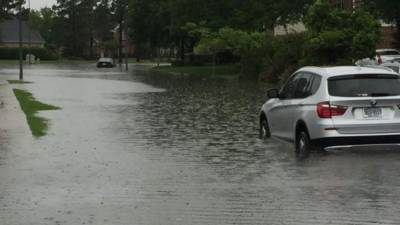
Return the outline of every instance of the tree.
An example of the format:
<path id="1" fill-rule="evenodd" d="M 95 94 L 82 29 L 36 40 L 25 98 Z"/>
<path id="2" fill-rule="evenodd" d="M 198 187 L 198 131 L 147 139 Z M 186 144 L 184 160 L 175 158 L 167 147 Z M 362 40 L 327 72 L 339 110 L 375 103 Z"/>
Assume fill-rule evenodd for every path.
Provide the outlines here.
<path id="1" fill-rule="evenodd" d="M 119 26 L 119 41 L 118 53 L 119 63 L 122 63 L 123 51 L 123 32 L 125 25 L 126 20 L 128 16 L 128 0 L 113 0 L 112 2 L 112 6 L 114 17 L 116 20 Z"/>
<path id="2" fill-rule="evenodd" d="M 387 22 L 396 24 L 397 28 L 397 32 L 396 32 L 394 37 L 395 39 L 395 43 L 394 43 L 396 47 L 400 48 L 400 12 L 400 2 L 397 0 L 363 0 L 363 6 L 370 12 Z"/>
<path id="3" fill-rule="evenodd" d="M 55 25 L 55 32 L 59 32 L 63 34 L 60 41 L 64 48 L 64 55 L 69 56 L 77 57 L 81 57 L 85 55 L 85 51 L 92 37 L 91 27 L 93 16 L 93 9 L 94 11 L 96 0 L 57 0 L 57 5 L 52 8 L 55 10 L 57 17 Z"/>
<path id="4" fill-rule="evenodd" d="M 334 8 L 325 0 L 317 0 L 315 4 L 310 7 L 305 20 L 308 31 L 307 36 L 307 49 L 309 57 L 311 63 L 318 64 L 330 64 L 351 63 L 353 60 L 366 57 L 372 57 L 375 53 L 375 48 L 381 37 L 380 23 L 370 14 L 362 9 L 358 9 L 354 11 L 345 10 Z"/>
<path id="5" fill-rule="evenodd" d="M 12 14 L 14 14 L 16 9 L 17 9 L 19 5 L 22 5 L 26 2 L 23 0 L 1 0 L 0 3 L 0 20 L 4 19 L 8 17 Z"/>
<path id="6" fill-rule="evenodd" d="M 207 29 L 200 29 L 201 38 L 194 51 L 199 54 L 209 54 L 213 55 L 213 64 L 215 68 L 216 62 L 216 55 L 221 52 L 225 52 L 228 51 L 233 53 L 237 57 L 241 59 L 242 71 L 243 73 L 247 73 L 247 75 L 253 75 L 258 76 L 262 69 L 252 67 L 250 71 L 246 65 L 248 65 L 247 60 L 250 58 L 258 63 L 255 64 L 261 65 L 263 58 L 258 56 L 258 59 L 250 57 L 255 53 L 263 50 L 265 46 L 266 42 L 266 33 L 262 32 L 247 32 L 239 30 L 226 27 L 218 30 L 218 32 L 211 32 Z"/>
<path id="7" fill-rule="evenodd" d="M 45 40 L 47 46 L 53 46 L 53 48 L 56 44 L 57 36 L 61 36 L 61 34 L 59 34 L 53 31 L 55 25 L 56 15 L 54 11 L 50 8 L 46 7 L 39 10 L 32 10 L 30 11 L 29 20 L 29 25 L 33 28 L 37 29 Z"/>
<path id="8" fill-rule="evenodd" d="M 168 46 L 178 48 L 181 61 L 185 61 L 185 53 L 191 53 L 199 40 L 198 36 L 193 36 L 188 29 L 188 24 L 195 24 L 209 29 L 215 32 L 222 28 L 227 27 L 248 32 L 272 30 L 275 25 L 298 21 L 303 17 L 305 10 L 314 0 L 300 0 L 296 1 L 286 0 L 279 1 L 273 0 L 231 0 L 229 1 L 223 0 L 130 0 L 130 20 L 131 36 L 135 41 L 137 47 L 140 46 L 150 45 L 150 47 Z"/>

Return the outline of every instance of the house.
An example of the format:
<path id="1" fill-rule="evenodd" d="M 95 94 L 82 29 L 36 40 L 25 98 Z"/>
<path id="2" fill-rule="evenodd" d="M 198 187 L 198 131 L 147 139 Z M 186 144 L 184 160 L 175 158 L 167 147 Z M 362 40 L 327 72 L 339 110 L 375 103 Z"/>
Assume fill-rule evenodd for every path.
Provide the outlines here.
<path id="1" fill-rule="evenodd" d="M 397 30 L 396 26 L 392 24 L 389 24 L 382 22 L 382 29 L 383 37 L 382 41 L 378 44 L 377 48 L 380 49 L 389 49 L 394 48 L 393 44 L 395 41 L 395 40 L 394 36 Z"/>
<path id="2" fill-rule="evenodd" d="M 19 47 L 19 20 L 14 17 L 13 18 L 6 20 L 0 22 L 0 47 Z M 26 22 L 22 21 L 22 43 L 24 47 L 31 47 L 44 48 L 45 41 L 41 35 L 38 31 L 29 27 Z"/>
<path id="3" fill-rule="evenodd" d="M 360 0 L 330 0 L 331 5 L 333 5 L 335 7 L 343 9 L 354 9 L 359 4 Z"/>
<path id="4" fill-rule="evenodd" d="M 300 33 L 305 32 L 306 30 L 305 24 L 301 22 L 297 22 L 299 23 L 292 24 L 288 24 L 284 26 L 283 25 L 277 26 L 274 29 L 274 33 L 276 36 L 280 36 L 289 34 Z"/>
<path id="5" fill-rule="evenodd" d="M 126 33 L 124 29 L 122 32 L 122 48 L 123 58 L 125 55 L 126 50 L 128 54 L 130 56 L 134 55 L 135 51 L 135 47 L 129 37 Z M 117 46 L 119 49 L 120 31 L 120 25 L 118 25 L 110 32 L 112 32 L 113 40 L 114 42 Z M 119 55 L 118 50 L 116 50 L 115 55 L 117 56 Z"/>
<path id="6" fill-rule="evenodd" d="M 397 29 L 395 25 L 391 24 L 387 24 L 383 22 L 381 22 L 383 37 L 382 41 L 377 45 L 377 48 L 393 48 L 394 37 L 393 36 L 396 32 Z M 306 27 L 305 27 L 304 23 L 300 22 L 293 24 L 288 24 L 284 26 L 281 25 L 274 28 L 274 34 L 278 36 L 280 35 L 284 35 L 296 33 L 301 33 L 306 31 Z M 360 0 L 330 0 L 330 4 L 331 4 L 335 7 L 343 9 L 352 10 L 353 10 L 357 7 L 360 2 Z"/>

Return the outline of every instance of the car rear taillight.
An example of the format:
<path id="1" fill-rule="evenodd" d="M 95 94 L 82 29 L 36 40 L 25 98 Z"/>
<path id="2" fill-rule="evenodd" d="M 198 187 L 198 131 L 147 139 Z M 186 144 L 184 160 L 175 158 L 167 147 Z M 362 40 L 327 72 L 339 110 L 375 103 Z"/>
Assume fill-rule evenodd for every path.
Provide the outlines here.
<path id="1" fill-rule="evenodd" d="M 347 110 L 348 107 L 344 106 L 335 105 L 331 105 L 330 102 L 322 102 L 318 104 L 317 105 L 317 113 L 320 118 L 331 118 L 334 116 L 340 116 L 344 115 Z"/>

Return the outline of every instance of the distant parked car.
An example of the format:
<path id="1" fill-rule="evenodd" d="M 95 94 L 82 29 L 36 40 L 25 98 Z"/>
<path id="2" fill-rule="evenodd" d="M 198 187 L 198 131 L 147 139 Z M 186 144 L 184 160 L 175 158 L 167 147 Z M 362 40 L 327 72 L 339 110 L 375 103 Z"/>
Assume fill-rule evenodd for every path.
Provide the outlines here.
<path id="1" fill-rule="evenodd" d="M 389 62 L 393 62 L 395 61 L 400 62 L 400 51 L 399 51 L 395 49 L 377 49 L 376 52 L 376 56 L 372 58 L 365 58 L 357 61 L 356 64 L 359 65 L 363 66 L 368 65 L 379 65 L 383 63 Z"/>
<path id="2" fill-rule="evenodd" d="M 263 105 L 260 114 L 260 136 L 266 138 L 273 136 L 295 143 L 295 152 L 298 157 L 306 157 L 312 149 L 322 149 L 328 147 L 379 144 L 400 143 L 400 76 L 387 69 L 383 69 L 353 66 L 355 67 L 332 67 L 328 68 L 306 67 L 299 70 L 291 76 L 281 90 L 273 89 L 268 91 L 269 100 Z"/>
<path id="3" fill-rule="evenodd" d="M 400 62 L 395 61 L 393 62 L 389 62 L 381 64 L 381 66 L 392 69 L 395 72 L 399 74 L 400 74 Z"/>
<path id="4" fill-rule="evenodd" d="M 396 62 L 388 62 L 378 65 L 366 65 L 362 67 L 364 67 L 380 69 L 389 70 L 387 71 L 395 72 L 399 74 L 400 74 L 400 63 Z"/>
<path id="5" fill-rule="evenodd" d="M 110 68 L 115 67 L 114 60 L 111 58 L 100 58 L 97 63 L 97 68 Z"/>
<path id="6" fill-rule="evenodd" d="M 398 56 L 400 55 L 400 51 L 399 51 L 395 49 L 378 49 L 377 48 L 376 53 L 382 56 Z"/>

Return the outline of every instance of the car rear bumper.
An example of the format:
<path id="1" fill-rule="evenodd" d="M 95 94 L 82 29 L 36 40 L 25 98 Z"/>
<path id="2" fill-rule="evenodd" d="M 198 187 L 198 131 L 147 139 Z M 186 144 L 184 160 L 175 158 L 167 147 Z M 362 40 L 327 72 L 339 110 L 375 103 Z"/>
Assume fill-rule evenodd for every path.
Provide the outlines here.
<path id="1" fill-rule="evenodd" d="M 400 135 L 380 135 L 378 136 L 363 136 L 335 137 L 321 138 L 313 140 L 314 143 L 321 146 L 325 148 L 328 147 L 350 146 L 369 145 L 374 145 L 395 144 L 400 144 Z"/>

